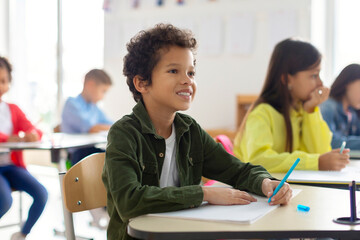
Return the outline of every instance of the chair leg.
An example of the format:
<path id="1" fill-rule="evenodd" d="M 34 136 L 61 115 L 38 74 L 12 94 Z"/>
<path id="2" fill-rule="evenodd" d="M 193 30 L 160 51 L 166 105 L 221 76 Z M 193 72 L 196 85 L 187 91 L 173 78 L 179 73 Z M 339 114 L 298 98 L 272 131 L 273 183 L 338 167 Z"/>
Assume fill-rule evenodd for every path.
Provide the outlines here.
<path id="1" fill-rule="evenodd" d="M 20 204 L 19 209 L 19 222 L 20 228 L 23 222 L 23 217 L 22 219 L 23 213 L 23 208 L 22 210 L 23 202 L 22 195 L 22 191 L 19 191 L 19 206 Z"/>

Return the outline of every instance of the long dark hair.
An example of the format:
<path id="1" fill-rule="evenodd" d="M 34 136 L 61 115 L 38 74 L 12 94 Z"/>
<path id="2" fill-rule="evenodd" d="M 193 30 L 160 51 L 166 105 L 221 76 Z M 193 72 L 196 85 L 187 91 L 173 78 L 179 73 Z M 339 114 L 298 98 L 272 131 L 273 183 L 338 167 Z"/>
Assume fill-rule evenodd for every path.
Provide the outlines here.
<path id="1" fill-rule="evenodd" d="M 260 95 L 248 112 L 252 111 L 255 107 L 262 103 L 268 103 L 284 116 L 287 136 L 286 137 L 286 147 L 285 151 L 292 152 L 293 148 L 293 136 L 290 118 L 290 109 L 292 101 L 291 95 L 288 88 L 288 74 L 293 75 L 301 71 L 307 70 L 317 66 L 321 61 L 321 53 L 312 45 L 310 43 L 294 39 L 285 39 L 277 44 L 275 47 L 271 57 L 264 84 L 262 89 Z M 244 128 L 246 123 L 246 119 L 240 128 L 241 132 Z"/>
<path id="2" fill-rule="evenodd" d="M 346 89 L 347 85 L 355 81 L 360 79 L 360 65 L 358 64 L 350 64 L 343 69 L 332 84 L 330 92 L 330 97 L 338 101 L 342 101 L 342 99 L 345 95 L 346 93 Z"/>

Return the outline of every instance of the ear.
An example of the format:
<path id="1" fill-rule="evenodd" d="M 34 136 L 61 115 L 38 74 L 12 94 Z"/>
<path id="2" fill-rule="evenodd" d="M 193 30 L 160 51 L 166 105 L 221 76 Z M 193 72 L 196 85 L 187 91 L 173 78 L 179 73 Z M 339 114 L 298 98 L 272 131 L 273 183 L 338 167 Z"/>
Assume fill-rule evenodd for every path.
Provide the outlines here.
<path id="1" fill-rule="evenodd" d="M 291 89 L 293 82 L 294 77 L 290 74 L 283 74 L 281 77 L 281 82 L 290 89 Z"/>
<path id="2" fill-rule="evenodd" d="M 137 75 L 133 78 L 133 83 L 136 90 L 141 93 L 146 93 L 148 89 L 147 81 L 144 81 L 141 76 Z"/>
<path id="3" fill-rule="evenodd" d="M 96 82 L 92 79 L 86 79 L 88 80 L 84 81 L 84 88 L 85 88 L 89 89 L 87 88 L 93 88 L 96 84 Z"/>

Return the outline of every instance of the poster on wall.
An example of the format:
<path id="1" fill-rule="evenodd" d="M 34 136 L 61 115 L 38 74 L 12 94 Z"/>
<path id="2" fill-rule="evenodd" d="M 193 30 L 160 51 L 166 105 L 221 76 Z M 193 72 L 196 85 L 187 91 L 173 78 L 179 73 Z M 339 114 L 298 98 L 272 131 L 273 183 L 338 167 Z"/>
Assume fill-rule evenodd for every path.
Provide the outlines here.
<path id="1" fill-rule="evenodd" d="M 238 15 L 230 16 L 227 20 L 225 39 L 225 53 L 232 55 L 250 55 L 253 51 L 255 43 L 255 18 L 254 14 L 242 14 Z"/>
<path id="2" fill-rule="evenodd" d="M 204 55 L 209 56 L 213 56 L 221 54 L 223 49 L 223 43 L 222 39 L 223 35 L 223 22 L 221 17 L 217 16 L 212 16 L 206 17 L 200 19 L 196 36 L 199 40 L 199 46 L 198 53 Z"/>
<path id="3" fill-rule="evenodd" d="M 290 37 L 294 37 L 298 35 L 298 16 L 297 11 L 293 10 L 277 10 L 279 11 L 274 11 L 269 13 L 268 18 L 269 16 L 269 50 L 272 51 L 272 50 L 277 43 L 285 39 Z"/>

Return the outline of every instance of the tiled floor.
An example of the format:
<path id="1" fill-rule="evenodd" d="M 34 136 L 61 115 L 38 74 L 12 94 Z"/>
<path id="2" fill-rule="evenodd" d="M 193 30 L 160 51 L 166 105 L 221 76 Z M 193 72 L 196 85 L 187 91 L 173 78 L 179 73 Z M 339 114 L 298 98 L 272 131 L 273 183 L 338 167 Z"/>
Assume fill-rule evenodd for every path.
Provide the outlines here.
<path id="1" fill-rule="evenodd" d="M 49 199 L 43 213 L 38 221 L 33 228 L 31 232 L 26 239 L 29 240 L 41 240 L 64 239 L 66 238 L 62 236 L 54 236 L 54 229 L 61 231 L 64 230 L 62 206 L 59 182 L 57 169 L 54 167 L 46 167 L 42 166 L 28 165 L 28 169 L 47 189 L 49 193 Z M 74 213 L 74 225 L 76 234 L 80 236 L 92 238 L 95 240 L 99 240 L 106 239 L 106 231 L 93 227 L 88 226 L 91 219 L 89 212 Z M 19 207 L 18 192 L 13 192 L 13 205 L 10 210 L 0 221 L 0 225 L 2 225 L 18 221 L 18 213 Z M 8 240 L 13 233 L 21 229 L 17 226 L 0 229 L 0 240 Z M 23 213 L 26 214 L 31 204 L 32 199 L 25 193 L 23 193 Z"/>

